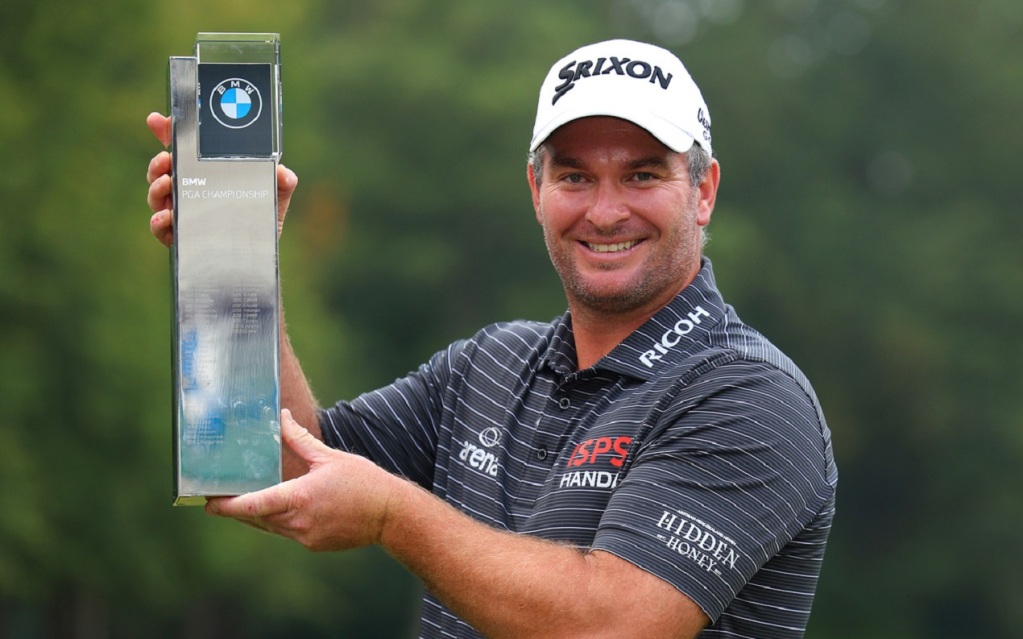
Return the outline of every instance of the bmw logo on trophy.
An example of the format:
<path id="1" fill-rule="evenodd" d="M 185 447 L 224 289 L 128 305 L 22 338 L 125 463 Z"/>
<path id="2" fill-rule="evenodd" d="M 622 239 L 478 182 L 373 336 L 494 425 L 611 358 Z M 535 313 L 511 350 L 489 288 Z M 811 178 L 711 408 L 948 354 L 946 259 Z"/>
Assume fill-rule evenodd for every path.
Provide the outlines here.
<path id="1" fill-rule="evenodd" d="M 174 504 L 203 505 L 207 496 L 240 494 L 273 485 L 281 480 L 280 398 L 276 171 L 281 153 L 279 34 L 199 33 L 193 57 L 170 57 L 170 111 L 172 120 L 175 242 L 172 251 L 174 316 L 173 337 Z"/>
<path id="2" fill-rule="evenodd" d="M 231 78 L 223 81 L 214 88 L 210 96 L 213 114 L 219 123 L 228 128 L 237 129 L 246 128 L 258 120 L 262 110 L 262 98 L 257 86 L 242 78 Z"/>

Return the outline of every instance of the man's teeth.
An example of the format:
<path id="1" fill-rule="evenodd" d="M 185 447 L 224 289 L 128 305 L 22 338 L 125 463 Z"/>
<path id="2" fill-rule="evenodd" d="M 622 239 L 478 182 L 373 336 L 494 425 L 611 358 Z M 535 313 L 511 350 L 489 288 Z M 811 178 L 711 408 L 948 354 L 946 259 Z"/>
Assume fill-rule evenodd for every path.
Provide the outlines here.
<path id="1" fill-rule="evenodd" d="M 615 252 L 627 250 L 636 244 L 636 241 L 630 241 L 626 242 L 622 242 L 613 244 L 601 244 L 587 243 L 587 246 L 592 250 L 598 252 Z"/>

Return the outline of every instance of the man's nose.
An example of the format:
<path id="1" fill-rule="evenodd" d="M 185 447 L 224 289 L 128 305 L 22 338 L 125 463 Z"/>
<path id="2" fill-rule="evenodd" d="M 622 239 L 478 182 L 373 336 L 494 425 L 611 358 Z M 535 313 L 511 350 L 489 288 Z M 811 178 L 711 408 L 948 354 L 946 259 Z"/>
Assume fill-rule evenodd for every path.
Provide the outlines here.
<path id="1" fill-rule="evenodd" d="M 587 212 L 586 219 L 598 229 L 608 230 L 628 218 L 631 214 L 621 186 L 613 183 L 601 182 L 594 192 L 594 198 Z"/>

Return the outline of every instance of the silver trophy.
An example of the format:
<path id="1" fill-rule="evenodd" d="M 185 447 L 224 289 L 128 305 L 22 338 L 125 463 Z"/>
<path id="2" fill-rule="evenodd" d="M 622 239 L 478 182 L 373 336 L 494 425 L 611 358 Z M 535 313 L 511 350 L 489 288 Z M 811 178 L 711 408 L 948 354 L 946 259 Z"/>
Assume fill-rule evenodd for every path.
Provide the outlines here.
<path id="1" fill-rule="evenodd" d="M 276 169 L 281 155 L 279 34 L 199 33 L 193 57 L 170 57 L 169 86 L 173 149 L 174 243 L 172 253 L 174 316 L 173 333 L 174 505 L 201 505 L 208 496 L 237 495 L 281 482 L 278 261 Z"/>

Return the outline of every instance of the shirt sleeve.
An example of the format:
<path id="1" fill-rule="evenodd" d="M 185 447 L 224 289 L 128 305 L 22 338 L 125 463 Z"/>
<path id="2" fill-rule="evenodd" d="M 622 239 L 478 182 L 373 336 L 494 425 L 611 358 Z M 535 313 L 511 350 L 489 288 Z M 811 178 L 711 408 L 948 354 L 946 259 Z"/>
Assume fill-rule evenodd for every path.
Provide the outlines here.
<path id="1" fill-rule="evenodd" d="M 464 342 L 456 342 L 411 373 L 380 389 L 366 393 L 351 401 L 339 401 L 333 406 L 320 412 L 319 421 L 324 441 L 329 446 L 364 456 L 393 473 L 400 475 L 429 489 L 432 483 L 436 448 L 445 392 L 452 371 L 450 366 L 464 346 Z"/>
<path id="2" fill-rule="evenodd" d="M 714 621 L 762 566 L 814 519 L 834 491 L 827 477 L 827 441 L 816 400 L 789 375 L 765 363 L 739 360 L 718 367 L 686 385 L 671 402 L 657 426 L 640 441 L 631 464 L 612 495 L 595 537 L 593 548 L 611 552 L 668 581 L 695 601 Z"/>

